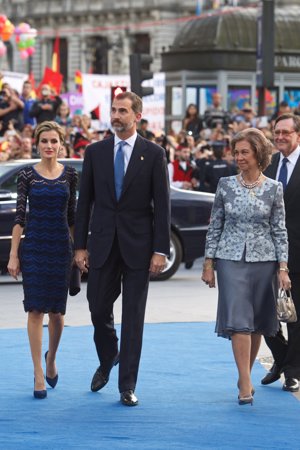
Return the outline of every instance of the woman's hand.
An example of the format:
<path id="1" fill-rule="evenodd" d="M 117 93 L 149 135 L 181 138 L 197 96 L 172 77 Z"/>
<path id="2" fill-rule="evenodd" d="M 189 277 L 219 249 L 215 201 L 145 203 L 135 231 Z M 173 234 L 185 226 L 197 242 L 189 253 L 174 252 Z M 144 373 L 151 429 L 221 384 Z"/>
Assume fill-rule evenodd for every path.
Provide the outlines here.
<path id="1" fill-rule="evenodd" d="M 288 272 L 283 271 L 279 271 L 278 274 L 278 278 L 279 288 L 283 288 L 283 289 L 287 290 L 291 289 L 291 281 L 289 277 Z"/>
<path id="2" fill-rule="evenodd" d="M 10 256 L 10 258 L 7 267 L 9 273 L 14 279 L 18 280 L 18 276 L 20 272 L 20 265 L 19 258 L 16 256 Z"/>
<path id="3" fill-rule="evenodd" d="M 211 288 L 215 287 L 215 276 L 213 267 L 203 267 L 202 277 L 201 279 Z"/>

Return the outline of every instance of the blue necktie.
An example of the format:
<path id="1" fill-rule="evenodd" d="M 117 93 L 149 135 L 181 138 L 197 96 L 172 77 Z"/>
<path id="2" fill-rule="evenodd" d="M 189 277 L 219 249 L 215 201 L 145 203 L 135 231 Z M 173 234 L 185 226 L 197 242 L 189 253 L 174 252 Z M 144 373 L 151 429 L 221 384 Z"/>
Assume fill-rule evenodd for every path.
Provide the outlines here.
<path id="1" fill-rule="evenodd" d="M 124 153 L 123 149 L 124 147 L 125 141 L 120 141 L 118 150 L 115 157 L 114 166 L 115 188 L 117 201 L 120 198 L 122 191 L 124 176 L 125 167 L 124 160 Z"/>
<path id="2" fill-rule="evenodd" d="M 286 158 L 283 158 L 279 174 L 278 181 L 282 182 L 283 188 L 284 191 L 287 185 L 287 167 L 286 165 L 289 160 L 285 157 Z"/>

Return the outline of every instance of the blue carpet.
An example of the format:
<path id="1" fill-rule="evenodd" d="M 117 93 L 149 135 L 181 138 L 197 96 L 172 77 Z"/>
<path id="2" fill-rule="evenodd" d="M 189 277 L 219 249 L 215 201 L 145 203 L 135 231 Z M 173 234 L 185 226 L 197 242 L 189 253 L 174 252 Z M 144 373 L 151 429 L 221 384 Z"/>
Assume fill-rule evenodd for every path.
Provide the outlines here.
<path id="1" fill-rule="evenodd" d="M 216 449 L 244 450 L 299 449 L 300 431 L 299 425 L 300 403 L 293 395 L 282 391 L 280 382 L 263 388 L 259 382 L 265 371 L 259 363 L 255 364 L 253 378 L 256 390 L 254 406 L 239 406 L 237 402 L 236 371 L 231 352 L 231 343 L 214 335 L 212 323 L 186 323 L 182 324 L 149 324 L 145 326 L 144 345 L 138 385 L 136 392 L 140 400 L 139 407 L 130 408 L 120 405 L 117 387 L 117 370 L 113 369 L 109 383 L 101 392 L 93 393 L 89 390 L 91 378 L 97 365 L 91 327 L 79 327 L 65 328 L 57 362 L 59 370 L 59 382 L 55 389 L 48 388 L 48 399 L 36 400 L 32 398 L 33 378 L 26 329 L 0 330 L 1 369 L 0 382 L 0 450 L 44 449 L 159 450 L 187 450 Z M 47 347 L 45 330 L 44 352 Z"/>

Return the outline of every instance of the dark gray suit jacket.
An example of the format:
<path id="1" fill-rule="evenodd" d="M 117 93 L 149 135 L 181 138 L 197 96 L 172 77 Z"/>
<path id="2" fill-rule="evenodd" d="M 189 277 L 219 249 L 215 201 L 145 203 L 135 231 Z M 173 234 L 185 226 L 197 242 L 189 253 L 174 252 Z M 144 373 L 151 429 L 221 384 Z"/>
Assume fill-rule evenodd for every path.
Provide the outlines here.
<path id="1" fill-rule="evenodd" d="M 87 147 L 82 172 L 75 227 L 75 236 L 74 243 L 75 249 L 85 249 L 87 245 L 88 229 L 92 230 L 89 248 L 90 252 L 90 267 L 99 268 L 103 265 L 110 253 L 115 236 L 117 234 L 121 253 L 126 264 L 133 269 L 143 269 L 148 268 L 153 251 L 168 255 L 170 250 L 170 214 L 169 183 L 166 156 L 162 148 L 138 135 L 125 175 L 122 194 L 118 203 L 116 199 L 114 181 L 114 137 L 93 144 Z"/>
<path id="2" fill-rule="evenodd" d="M 284 197 L 286 216 L 286 225 L 288 233 L 289 247 L 289 254 L 288 265 L 291 272 L 300 273 L 300 157 L 299 157 L 290 179 L 284 193 Z M 280 158 L 280 154 L 279 152 L 272 156 L 272 161 L 265 171 L 265 175 L 275 180 Z"/>

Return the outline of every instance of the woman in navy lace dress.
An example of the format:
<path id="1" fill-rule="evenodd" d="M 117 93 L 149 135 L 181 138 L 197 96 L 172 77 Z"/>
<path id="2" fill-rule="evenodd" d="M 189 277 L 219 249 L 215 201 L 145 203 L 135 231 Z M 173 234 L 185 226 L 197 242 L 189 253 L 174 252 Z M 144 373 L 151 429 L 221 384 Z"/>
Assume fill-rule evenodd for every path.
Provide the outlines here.
<path id="1" fill-rule="evenodd" d="M 46 380 L 51 387 L 55 387 L 58 377 L 55 361 L 57 351 L 64 325 L 64 319 L 72 259 L 72 240 L 76 198 L 77 173 L 73 168 L 60 164 L 57 159 L 64 140 L 64 134 L 62 129 L 56 122 L 42 122 L 36 129 L 35 134 L 36 143 L 41 159 L 36 165 L 26 167 L 20 171 L 18 178 L 18 194 L 15 224 L 13 228 L 11 249 L 8 267 L 9 273 L 15 278 L 22 272 L 24 295 L 24 308 L 28 315 L 28 333 L 34 369 L 34 398 L 45 398 L 47 394 L 42 365 L 42 349 L 43 317 L 46 312 L 49 316 L 48 330 L 49 334 L 49 348 L 45 355 L 46 365 Z M 21 237 L 24 232 L 25 236 L 20 247 Z M 27 201 L 29 205 L 29 211 L 26 215 Z"/>

